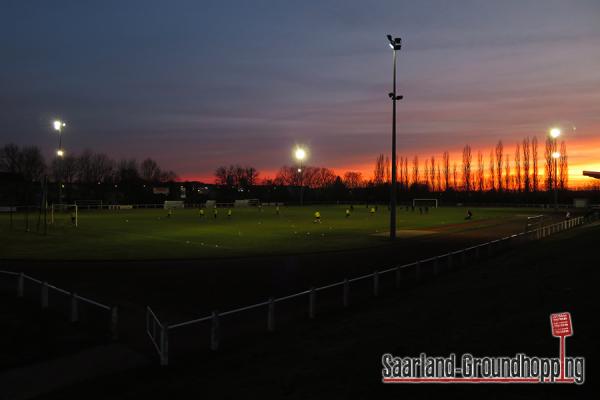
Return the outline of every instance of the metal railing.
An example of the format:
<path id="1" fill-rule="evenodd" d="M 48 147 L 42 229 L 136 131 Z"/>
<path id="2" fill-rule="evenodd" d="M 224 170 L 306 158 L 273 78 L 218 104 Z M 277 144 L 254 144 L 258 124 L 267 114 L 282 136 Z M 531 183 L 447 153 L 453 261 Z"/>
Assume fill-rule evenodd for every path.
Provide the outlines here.
<path id="1" fill-rule="evenodd" d="M 107 327 L 112 340 L 118 340 L 118 306 L 110 306 L 66 290 L 53 285 L 45 281 L 40 280 L 20 272 L 0 270 L 0 275 L 11 276 L 16 279 L 16 296 L 24 299 L 26 291 L 27 283 L 39 286 L 39 304 L 42 309 L 47 309 L 50 307 L 49 296 L 50 291 L 54 291 L 64 296 L 68 299 L 68 313 L 70 322 L 80 322 L 80 305 L 85 304 L 102 311 L 108 315 L 108 322 Z"/>
<path id="2" fill-rule="evenodd" d="M 342 287 L 342 303 L 344 308 L 349 307 L 351 284 L 359 281 L 372 280 L 372 294 L 375 298 L 381 293 L 380 282 L 383 276 L 393 275 L 395 279 L 395 287 L 399 289 L 403 280 L 403 274 L 408 271 L 412 273 L 414 281 L 420 282 L 424 279 L 425 275 L 436 276 L 444 270 L 451 270 L 456 267 L 467 265 L 469 258 L 479 259 L 484 256 L 491 257 L 497 252 L 516 241 L 538 240 L 583 224 L 591 218 L 578 217 L 545 226 L 511 235 L 466 248 L 431 257 L 367 274 L 318 287 L 312 287 L 307 290 L 278 298 L 270 298 L 266 301 L 222 312 L 214 310 L 210 315 L 172 324 L 166 324 L 161 322 L 151 309 L 147 306 L 146 329 L 158 353 L 161 365 L 169 365 L 169 337 L 171 331 L 194 325 L 210 322 L 210 349 L 214 351 L 218 350 L 221 336 L 220 325 L 220 319 L 227 316 L 261 308 L 266 308 L 267 314 L 267 331 L 273 331 L 275 327 L 275 304 L 308 295 L 308 318 L 315 319 L 317 310 L 317 294 L 328 289 Z"/>

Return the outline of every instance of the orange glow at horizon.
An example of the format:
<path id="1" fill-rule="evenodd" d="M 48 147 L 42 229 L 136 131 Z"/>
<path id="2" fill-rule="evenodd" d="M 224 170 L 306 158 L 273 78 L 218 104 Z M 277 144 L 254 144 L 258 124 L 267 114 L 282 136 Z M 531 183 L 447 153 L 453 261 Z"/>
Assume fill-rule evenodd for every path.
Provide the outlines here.
<path id="1" fill-rule="evenodd" d="M 593 178 L 583 176 L 583 171 L 600 171 L 600 138 L 584 140 L 566 140 L 569 172 L 568 181 L 569 187 L 574 188 L 584 187 L 598 181 Z M 364 180 L 369 182 L 373 177 L 375 160 L 378 154 L 364 156 L 364 162 L 344 165 L 317 165 L 332 169 L 338 175 L 342 177 L 348 171 L 360 172 Z M 408 168 L 411 175 L 412 161 L 415 155 L 419 157 L 419 172 L 422 178 L 426 160 L 428 164 L 434 155 L 436 164 L 441 162 L 443 150 L 430 152 L 414 152 L 408 156 Z M 477 170 L 477 154 L 479 149 L 483 154 L 486 180 L 489 176 L 488 169 L 490 150 L 494 147 L 490 145 L 483 148 L 472 148 L 472 155 L 471 170 L 474 175 Z M 544 142 L 538 136 L 538 174 L 540 178 L 540 185 L 543 186 L 543 178 L 545 173 Z M 214 176 L 210 174 L 188 174 L 180 176 L 180 181 L 199 181 L 209 183 L 214 183 Z M 259 170 L 259 183 L 266 179 L 275 179 L 280 167 L 272 168 Z M 456 161 L 460 177 L 462 161 L 462 150 L 450 152 L 450 167 Z M 504 156 L 509 155 L 512 166 L 514 162 L 515 147 L 504 144 Z M 398 158 L 406 156 L 402 153 L 398 152 Z M 524 161 L 521 153 L 521 168 Z M 511 166 L 511 175 L 515 173 Z"/>

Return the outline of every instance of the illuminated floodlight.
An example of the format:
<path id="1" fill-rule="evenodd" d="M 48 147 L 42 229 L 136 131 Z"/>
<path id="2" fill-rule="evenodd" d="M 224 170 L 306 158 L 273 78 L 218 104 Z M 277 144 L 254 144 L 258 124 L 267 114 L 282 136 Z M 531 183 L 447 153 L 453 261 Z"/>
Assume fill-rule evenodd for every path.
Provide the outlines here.
<path id="1" fill-rule="evenodd" d="M 62 149 L 58 149 L 56 153 L 58 157 L 63 157 L 64 155 L 64 151 Z"/>
<path id="2" fill-rule="evenodd" d="M 59 120 L 55 120 L 53 123 L 54 130 L 61 131 L 62 128 L 66 126 L 66 123 L 63 122 Z"/>
<path id="3" fill-rule="evenodd" d="M 557 159 L 561 157 L 561 153 L 557 151 L 552 153 L 552 158 Z"/>
<path id="4" fill-rule="evenodd" d="M 550 131 L 550 136 L 555 139 L 559 137 L 561 134 L 561 130 L 558 128 L 552 128 Z"/>
<path id="5" fill-rule="evenodd" d="M 306 151 L 302 148 L 297 148 L 295 151 L 295 157 L 296 159 L 301 161 L 305 159 L 306 155 Z"/>

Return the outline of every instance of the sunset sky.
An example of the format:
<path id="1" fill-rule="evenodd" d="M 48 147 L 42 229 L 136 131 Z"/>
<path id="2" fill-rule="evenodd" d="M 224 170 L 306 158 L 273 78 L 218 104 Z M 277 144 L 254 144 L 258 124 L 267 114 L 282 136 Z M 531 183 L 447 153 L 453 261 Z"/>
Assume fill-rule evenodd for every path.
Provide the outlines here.
<path id="1" fill-rule="evenodd" d="M 402 36 L 404 46 L 398 57 L 399 93 L 405 96 L 398 109 L 398 155 L 439 158 L 444 149 L 457 154 L 466 143 L 486 154 L 500 138 L 509 149 L 524 137 L 536 135 L 541 143 L 551 126 L 562 127 L 568 150 L 572 182 L 579 183 L 582 168 L 600 170 L 600 1 L 222 1 L 40 1 L 4 0 L 0 9 L 0 40 L 3 60 L 0 72 L 0 131 L 1 143 L 36 144 L 49 159 L 58 145 L 50 122 L 58 116 L 69 124 L 63 135 L 66 151 L 76 153 L 88 148 L 117 157 L 155 158 L 163 167 L 175 170 L 182 178 L 211 180 L 218 165 L 236 163 L 258 167 L 262 177 L 273 176 L 280 166 L 291 163 L 292 147 L 302 143 L 310 149 L 310 164 L 330 167 L 340 174 L 348 170 L 360 170 L 369 178 L 377 154 L 390 151 L 391 105 L 387 95 L 391 88 L 391 54 L 385 34 Z"/>

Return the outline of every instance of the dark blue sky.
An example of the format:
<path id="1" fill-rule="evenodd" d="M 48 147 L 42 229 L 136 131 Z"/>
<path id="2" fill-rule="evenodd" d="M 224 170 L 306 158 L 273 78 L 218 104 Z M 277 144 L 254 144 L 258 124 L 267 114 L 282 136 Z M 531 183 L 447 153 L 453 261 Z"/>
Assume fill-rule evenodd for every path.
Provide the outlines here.
<path id="1" fill-rule="evenodd" d="M 557 123 L 569 132 L 573 164 L 592 163 L 590 149 L 600 151 L 600 1 L 592 1 L 220 1 L 0 1 L 0 44 L 3 58 L 0 73 L 0 133 L 2 142 L 40 145 L 49 158 L 57 145 L 49 122 L 56 117 L 66 119 L 65 146 L 70 153 L 89 148 L 117 157 L 151 157 L 185 177 L 208 177 L 219 164 L 236 162 L 255 165 L 267 175 L 290 160 L 291 149 L 297 142 L 309 145 L 312 164 L 334 167 L 339 172 L 352 168 L 368 173 L 376 155 L 389 149 L 391 54 L 384 35 L 390 33 L 403 37 L 404 48 L 399 55 L 399 84 L 405 99 L 399 106 L 399 154 L 427 156 L 460 149 L 466 142 L 486 150 L 501 138 L 510 145 L 526 135 L 543 135 L 548 127 Z"/>

